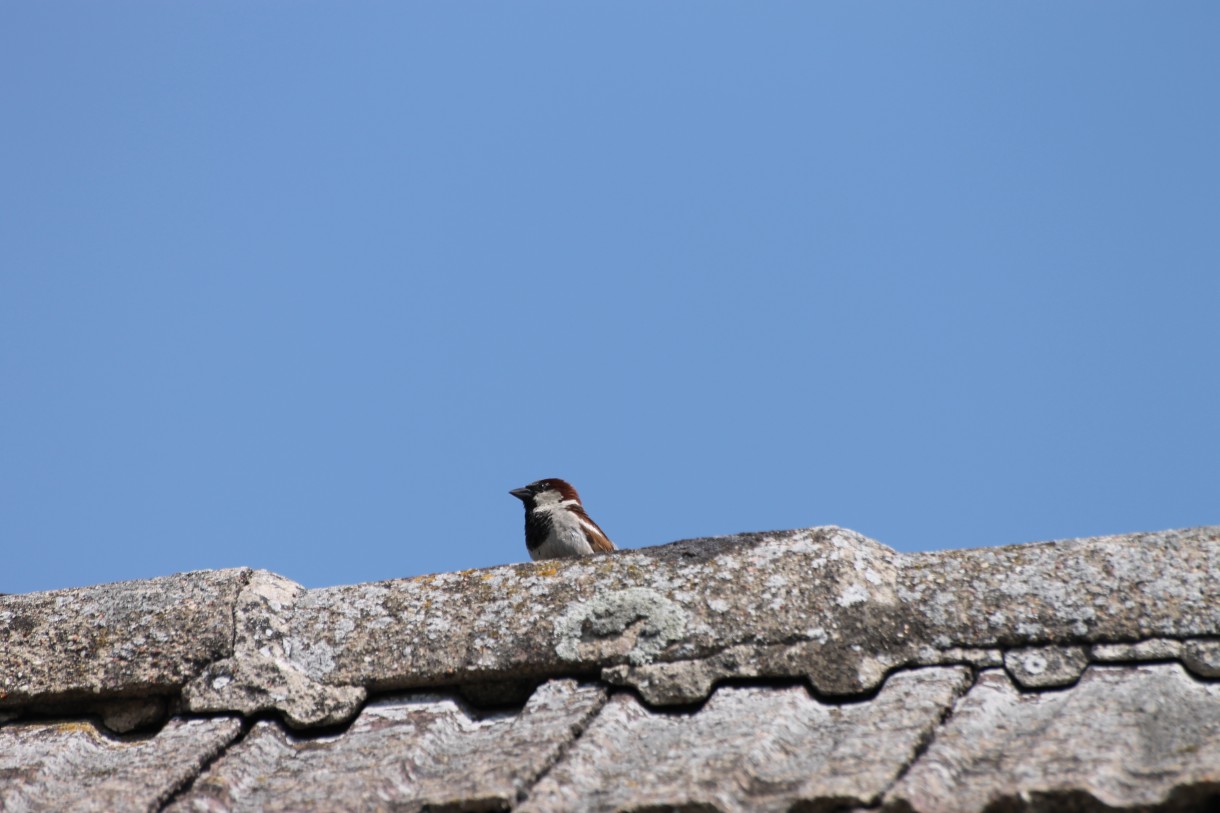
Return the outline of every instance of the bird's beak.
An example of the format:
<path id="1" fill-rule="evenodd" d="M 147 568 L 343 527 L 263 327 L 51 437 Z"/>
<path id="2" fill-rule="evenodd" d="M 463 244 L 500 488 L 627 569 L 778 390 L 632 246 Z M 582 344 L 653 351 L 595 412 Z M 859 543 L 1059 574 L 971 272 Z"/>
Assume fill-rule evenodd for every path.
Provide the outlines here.
<path id="1" fill-rule="evenodd" d="M 525 501 L 532 495 L 528 488 L 522 487 L 522 488 L 513 489 L 509 493 L 520 500 Z"/>

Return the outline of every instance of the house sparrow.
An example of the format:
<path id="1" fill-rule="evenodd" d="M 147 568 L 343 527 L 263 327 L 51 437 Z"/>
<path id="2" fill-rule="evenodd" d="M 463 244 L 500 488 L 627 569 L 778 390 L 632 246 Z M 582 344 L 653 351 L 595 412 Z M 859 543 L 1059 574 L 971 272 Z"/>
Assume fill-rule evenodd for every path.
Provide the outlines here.
<path id="1" fill-rule="evenodd" d="M 547 478 L 508 492 L 524 502 L 526 545 L 533 560 L 582 556 L 615 550 L 614 544 L 584 510 L 577 492 L 568 482 L 556 478 Z"/>

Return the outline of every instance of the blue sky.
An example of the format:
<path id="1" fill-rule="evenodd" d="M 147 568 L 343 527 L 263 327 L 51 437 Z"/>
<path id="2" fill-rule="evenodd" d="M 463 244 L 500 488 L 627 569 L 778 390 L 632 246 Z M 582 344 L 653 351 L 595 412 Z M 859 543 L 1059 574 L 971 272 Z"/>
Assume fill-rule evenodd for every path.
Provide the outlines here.
<path id="1" fill-rule="evenodd" d="M 227 3 L 5 3 L 0 27 L 0 591 L 19 592 L 240 565 L 270 569 L 315 587 L 526 560 L 520 505 L 506 491 L 547 475 L 572 480 L 592 514 L 622 548 L 742 531 L 840 524 L 908 552 L 1220 523 L 1220 7 L 1213 3 Z"/>

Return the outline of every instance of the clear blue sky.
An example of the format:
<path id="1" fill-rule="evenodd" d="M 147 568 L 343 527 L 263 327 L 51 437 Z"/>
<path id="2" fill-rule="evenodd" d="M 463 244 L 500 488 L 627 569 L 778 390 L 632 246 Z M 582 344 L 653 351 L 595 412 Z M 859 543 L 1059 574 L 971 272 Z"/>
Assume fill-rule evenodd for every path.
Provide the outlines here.
<path id="1" fill-rule="evenodd" d="M 315 587 L 526 560 L 520 505 L 507 490 L 548 475 L 572 480 L 593 515 L 622 548 L 742 531 L 840 524 L 907 551 L 1220 523 L 1220 5 L 1213 2 L 979 3 L 11 3 L 0 11 L 0 588 L 16 592 L 240 565 L 270 569 Z"/>

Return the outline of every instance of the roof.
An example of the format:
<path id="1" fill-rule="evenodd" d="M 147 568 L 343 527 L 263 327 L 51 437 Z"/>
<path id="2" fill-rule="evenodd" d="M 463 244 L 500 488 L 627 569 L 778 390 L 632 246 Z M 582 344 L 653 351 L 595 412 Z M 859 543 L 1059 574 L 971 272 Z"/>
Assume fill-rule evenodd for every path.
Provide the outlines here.
<path id="1" fill-rule="evenodd" d="M 0 810 L 301 811 L 305 810 L 736 811 L 842 810 L 961 811 L 1150 809 L 1193 810 L 1220 803 L 1220 527 L 905 555 L 848 530 L 827 527 L 696 540 L 603 555 L 309 590 L 271 572 L 234 569 L 0 598 Z"/>

